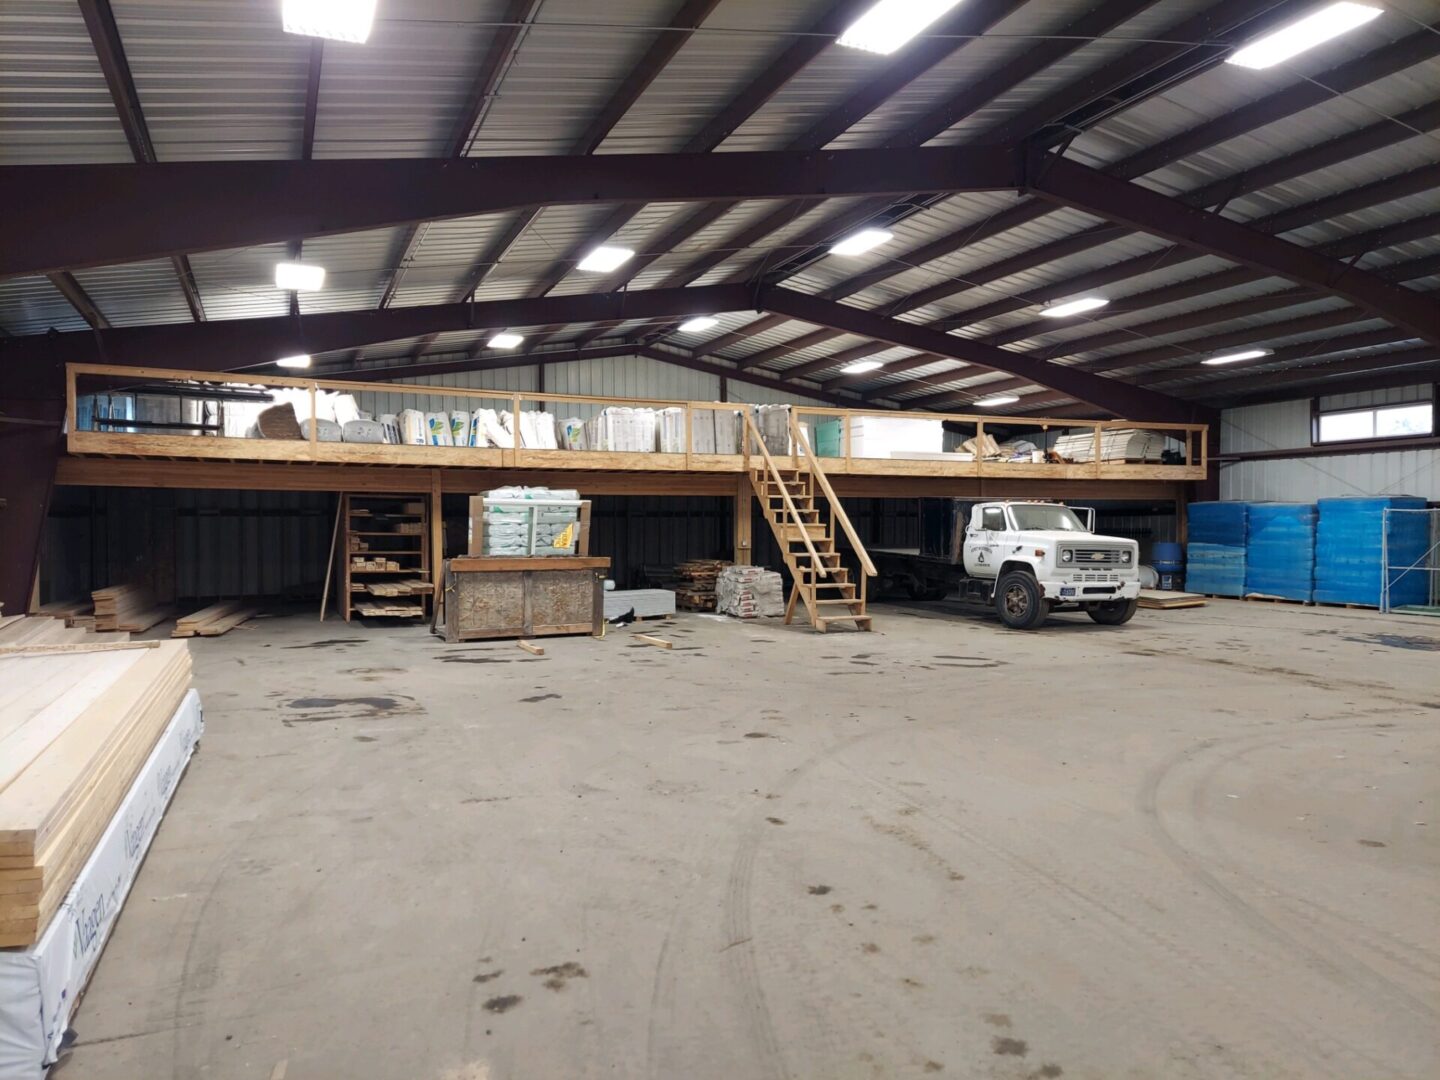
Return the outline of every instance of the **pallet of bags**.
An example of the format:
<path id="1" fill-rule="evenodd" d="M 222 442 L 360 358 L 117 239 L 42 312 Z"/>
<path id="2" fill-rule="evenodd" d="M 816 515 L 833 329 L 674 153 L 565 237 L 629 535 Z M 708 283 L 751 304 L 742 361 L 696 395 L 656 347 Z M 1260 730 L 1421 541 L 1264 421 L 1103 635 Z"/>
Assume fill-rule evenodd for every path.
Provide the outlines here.
<path id="1" fill-rule="evenodd" d="M 780 574 L 761 567 L 751 566 L 724 566 L 718 573 L 715 582 L 716 611 L 743 619 L 780 616 L 784 613 L 783 581 Z"/>
<path id="2" fill-rule="evenodd" d="M 680 407 L 668 407 L 660 410 L 656 415 L 659 423 L 659 450 L 663 453 L 679 454 L 685 452 L 685 410 Z"/>

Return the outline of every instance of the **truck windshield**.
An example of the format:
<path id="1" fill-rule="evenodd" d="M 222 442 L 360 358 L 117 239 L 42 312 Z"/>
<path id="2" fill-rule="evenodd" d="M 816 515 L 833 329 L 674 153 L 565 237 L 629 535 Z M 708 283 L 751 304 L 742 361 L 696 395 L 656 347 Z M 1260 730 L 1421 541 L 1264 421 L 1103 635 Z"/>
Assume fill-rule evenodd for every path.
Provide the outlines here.
<path id="1" fill-rule="evenodd" d="M 1086 532 L 1085 527 L 1077 516 L 1069 508 L 1055 505 L 1012 505 L 1010 509 L 1018 531 L 1055 531 Z"/>

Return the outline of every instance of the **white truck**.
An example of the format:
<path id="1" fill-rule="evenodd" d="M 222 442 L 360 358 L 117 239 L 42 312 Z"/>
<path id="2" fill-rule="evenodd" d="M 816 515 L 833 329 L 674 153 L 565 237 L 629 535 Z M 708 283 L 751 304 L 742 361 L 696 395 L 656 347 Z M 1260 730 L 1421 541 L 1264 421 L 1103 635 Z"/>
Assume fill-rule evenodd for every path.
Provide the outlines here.
<path id="1" fill-rule="evenodd" d="M 992 607 L 1006 627 L 1025 630 L 1038 627 L 1052 611 L 1081 610 L 1101 625 L 1121 625 L 1134 617 L 1140 589 L 1137 542 L 1093 533 L 1094 510 L 1076 510 L 1058 503 L 1004 500 L 922 499 L 921 504 L 921 549 L 870 549 L 883 586 L 902 585 L 916 599 L 941 599 L 957 586 L 963 601 Z"/>

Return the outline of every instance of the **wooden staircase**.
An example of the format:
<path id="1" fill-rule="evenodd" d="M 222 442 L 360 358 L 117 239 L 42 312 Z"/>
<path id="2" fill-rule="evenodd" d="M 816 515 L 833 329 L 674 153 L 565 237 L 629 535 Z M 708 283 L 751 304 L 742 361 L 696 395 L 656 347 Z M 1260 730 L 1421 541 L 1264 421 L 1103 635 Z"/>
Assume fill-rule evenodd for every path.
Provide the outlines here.
<path id="1" fill-rule="evenodd" d="M 798 602 L 802 602 L 813 626 L 824 633 L 834 621 L 847 623 L 864 632 L 872 629 L 872 618 L 867 611 L 866 580 L 877 573 L 792 411 L 789 424 L 792 447 L 791 467 L 780 468 L 767 449 L 751 416 L 745 412 L 745 461 L 752 488 L 761 505 L 793 579 L 784 622 L 791 623 Z M 838 532 L 845 533 L 863 571 L 858 582 L 851 580 L 851 570 L 843 565 L 837 545 Z M 752 455 L 752 447 L 758 448 L 758 456 Z"/>

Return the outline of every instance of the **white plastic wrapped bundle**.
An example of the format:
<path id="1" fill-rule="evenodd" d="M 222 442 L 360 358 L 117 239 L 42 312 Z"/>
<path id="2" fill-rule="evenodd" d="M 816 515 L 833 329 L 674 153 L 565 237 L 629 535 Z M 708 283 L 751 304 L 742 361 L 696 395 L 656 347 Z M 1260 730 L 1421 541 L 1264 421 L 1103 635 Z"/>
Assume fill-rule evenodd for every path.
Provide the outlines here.
<path id="1" fill-rule="evenodd" d="M 447 446 L 453 445 L 448 414 L 443 412 L 427 412 L 425 416 L 428 438 L 429 445 Z"/>
<path id="2" fill-rule="evenodd" d="M 790 451 L 789 416 L 791 407 L 787 404 L 756 406 L 756 425 L 767 449 L 771 455 L 788 455 Z M 935 421 L 937 428 L 941 422 Z"/>
<path id="3" fill-rule="evenodd" d="M 713 410 L 714 434 L 714 452 L 718 454 L 735 454 L 741 452 L 739 436 L 742 428 L 738 411 L 732 410 Z"/>
<path id="4" fill-rule="evenodd" d="M 484 448 L 491 445 L 485 431 L 484 423 L 481 411 L 477 411 L 471 414 L 469 430 L 468 444 L 472 447 Z"/>
<path id="5" fill-rule="evenodd" d="M 399 416 L 399 422 L 401 441 L 407 445 L 426 445 L 430 442 L 425 414 L 419 410 L 404 409 Z"/>
<path id="6" fill-rule="evenodd" d="M 754 566 L 728 566 L 721 569 L 715 582 L 717 612 L 742 618 L 781 616 L 784 612 L 783 581 L 778 573 Z"/>
<path id="7" fill-rule="evenodd" d="M 401 434 L 400 422 L 395 414 L 386 413 L 380 416 L 379 421 L 383 429 L 384 442 L 388 444 L 401 444 L 403 440 Z"/>
<path id="8" fill-rule="evenodd" d="M 449 415 L 449 420 L 452 444 L 458 447 L 465 447 L 470 445 L 470 438 L 471 414 L 464 410 L 452 410 Z"/>
<path id="9" fill-rule="evenodd" d="M 542 411 L 536 411 L 528 414 L 532 419 L 535 442 L 535 449 L 558 449 L 559 445 L 556 436 L 555 419 L 552 414 Z"/>
<path id="10" fill-rule="evenodd" d="M 586 422 L 579 418 L 568 418 L 560 421 L 560 444 L 564 449 L 575 450 L 587 450 L 586 429 Z"/>
<path id="11" fill-rule="evenodd" d="M 667 407 L 658 412 L 659 427 L 659 448 L 662 453 L 685 453 L 684 439 L 685 429 L 685 409 L 678 407 Z"/>
<path id="12" fill-rule="evenodd" d="M 481 419 L 483 430 L 488 443 L 495 447 L 508 448 L 512 446 L 511 435 L 506 429 L 496 411 L 492 409 L 482 409 L 476 413 Z"/>
<path id="13" fill-rule="evenodd" d="M 635 429 L 635 450 L 641 452 L 654 452 L 658 445 L 658 422 L 655 410 L 648 408 L 634 409 Z"/>

